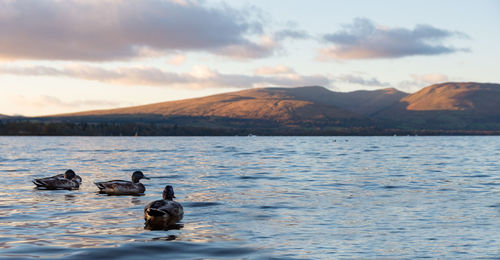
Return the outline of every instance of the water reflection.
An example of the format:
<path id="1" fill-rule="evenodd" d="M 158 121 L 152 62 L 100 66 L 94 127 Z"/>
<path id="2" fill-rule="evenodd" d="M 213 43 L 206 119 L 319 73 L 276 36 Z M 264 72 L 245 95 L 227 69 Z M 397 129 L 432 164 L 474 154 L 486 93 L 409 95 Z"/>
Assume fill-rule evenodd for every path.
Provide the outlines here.
<path id="1" fill-rule="evenodd" d="M 177 239 L 177 236 L 173 235 L 168 235 L 170 236 L 162 237 L 158 237 L 152 238 L 152 241 L 172 241 Z"/>
<path id="2" fill-rule="evenodd" d="M 154 223 L 146 222 L 144 226 L 144 229 L 153 231 L 158 230 L 168 231 L 171 230 L 179 230 L 185 226 L 182 224 L 169 225 L 157 223 Z"/>
<path id="3" fill-rule="evenodd" d="M 144 205 L 144 204 L 143 200 L 140 199 L 136 197 L 132 197 L 131 200 L 131 204 L 136 205 Z"/>

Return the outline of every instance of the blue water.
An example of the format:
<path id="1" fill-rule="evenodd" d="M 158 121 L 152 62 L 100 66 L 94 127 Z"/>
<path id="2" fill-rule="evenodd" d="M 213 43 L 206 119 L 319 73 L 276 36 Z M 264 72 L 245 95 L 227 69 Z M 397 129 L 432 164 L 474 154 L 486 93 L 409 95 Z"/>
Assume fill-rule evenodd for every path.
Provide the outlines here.
<path id="1" fill-rule="evenodd" d="M 100 259 L 110 257 L 128 259 L 144 257 L 179 259 L 314 259 L 337 258 L 500 258 L 500 137 L 0 137 L 0 258 Z M 165 184 L 173 184 L 177 199 L 184 207 L 185 213 L 181 229 L 154 231 L 144 229 L 143 208 L 149 201 L 159 199 Z M 109 196 L 98 194 L 93 182 L 112 179 L 129 179 L 132 171 L 141 169 L 152 180 L 143 180 L 147 188 L 145 196 Z M 85 181 L 79 191 L 43 191 L 34 189 L 31 179 L 62 173 L 69 168 L 75 170 Z"/>

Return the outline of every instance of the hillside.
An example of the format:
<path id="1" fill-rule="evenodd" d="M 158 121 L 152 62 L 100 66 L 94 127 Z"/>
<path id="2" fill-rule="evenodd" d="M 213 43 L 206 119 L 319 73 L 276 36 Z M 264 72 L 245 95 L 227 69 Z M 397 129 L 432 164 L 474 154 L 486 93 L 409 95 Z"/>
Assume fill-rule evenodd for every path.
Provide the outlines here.
<path id="1" fill-rule="evenodd" d="M 98 117 L 117 118 L 123 118 L 123 116 L 157 116 L 154 118 L 177 117 L 210 118 L 248 120 L 261 120 L 275 122 L 286 125 L 290 124 L 317 123 L 322 125 L 340 121 L 359 122 L 368 121 L 366 117 L 348 109 L 337 106 L 333 102 L 323 97 L 334 96 L 334 93 L 322 87 L 302 87 L 300 88 L 274 88 L 252 89 L 198 98 L 152 104 L 140 106 L 106 110 L 89 111 L 76 113 L 52 116 L 58 118 Z"/>
<path id="2" fill-rule="evenodd" d="M 500 84 L 484 83 L 457 83 L 451 82 L 428 86 L 415 93 L 402 98 L 399 102 L 381 111 L 377 112 L 374 116 L 378 118 L 394 121 L 397 127 L 412 128 L 453 129 L 500 129 Z"/>
<path id="3" fill-rule="evenodd" d="M 500 113 L 500 84 L 476 83 L 444 83 L 430 86 L 402 99 L 401 102 L 407 102 L 407 110 L 414 111 L 434 111 L 438 110 L 455 111 L 473 111 L 479 113 L 485 113 L 489 114 L 494 113 Z"/>
<path id="4" fill-rule="evenodd" d="M 409 94 L 393 89 L 385 89 L 369 91 L 336 92 L 317 86 L 290 88 L 269 88 L 251 89 L 197 98 L 115 109 L 90 111 L 33 118 L 16 119 L 12 117 L 2 121 L 10 122 L 4 132 L 9 133 L 38 134 L 63 134 L 67 132 L 79 135 L 117 135 L 139 133 L 143 135 L 226 135 L 252 133 L 272 135 L 356 134 L 361 135 L 400 133 L 405 134 L 459 133 L 463 134 L 480 133 L 500 133 L 500 85 L 488 83 L 456 83 L 450 82 L 426 87 L 415 93 Z"/>
<path id="5" fill-rule="evenodd" d="M 334 92 L 322 87 L 302 87 L 298 88 L 292 88 L 286 89 L 287 93 L 296 99 L 303 100 L 307 100 L 325 105 L 338 107 L 359 114 L 368 116 L 369 115 L 386 108 L 400 101 L 400 99 L 408 95 L 408 93 L 402 92 L 392 88 L 370 91 L 364 90 L 349 92 Z M 266 89 L 267 92 L 273 89 Z"/>
<path id="6" fill-rule="evenodd" d="M 173 116 L 208 117 L 219 117 L 237 119 L 269 120 L 277 122 L 299 122 L 353 119 L 357 120 L 366 119 L 366 115 L 373 113 L 395 103 L 408 94 L 392 89 L 387 89 L 371 91 L 358 91 L 345 93 L 331 91 L 323 87 L 314 86 L 310 87 L 286 88 L 270 88 L 252 89 L 197 98 L 124 108 L 91 111 L 51 116 L 55 117 L 72 117 L 142 115 L 153 115 L 166 117 Z"/>

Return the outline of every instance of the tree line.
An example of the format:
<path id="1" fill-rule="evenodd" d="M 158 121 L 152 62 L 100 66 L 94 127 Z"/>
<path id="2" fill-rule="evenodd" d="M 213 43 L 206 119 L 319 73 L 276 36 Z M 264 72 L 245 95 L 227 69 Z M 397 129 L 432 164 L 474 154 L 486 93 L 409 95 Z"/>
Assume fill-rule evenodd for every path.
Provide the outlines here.
<path id="1" fill-rule="evenodd" d="M 348 135 L 371 136 L 378 135 L 382 136 L 393 135 L 500 135 L 500 130 L 450 130 L 428 129 L 395 129 L 373 126 L 351 127 L 324 127 L 312 126 L 304 127 L 270 126 L 272 127 L 258 126 L 252 127 L 247 125 L 242 127 L 226 126 L 196 126 L 161 123 L 134 123 L 130 122 L 124 123 L 116 122 L 112 123 L 64 122 L 24 121 L 0 120 L 0 135 L 9 136 L 232 136 L 237 135 L 244 136 L 248 135 L 281 136 L 344 136 Z"/>

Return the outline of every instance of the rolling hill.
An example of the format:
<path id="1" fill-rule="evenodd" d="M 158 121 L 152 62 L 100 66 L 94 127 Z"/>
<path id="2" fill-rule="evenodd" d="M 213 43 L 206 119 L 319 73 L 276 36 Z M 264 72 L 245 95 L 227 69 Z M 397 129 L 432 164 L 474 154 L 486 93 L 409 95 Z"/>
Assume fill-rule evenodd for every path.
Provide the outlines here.
<path id="1" fill-rule="evenodd" d="M 391 106 L 372 115 L 377 118 L 381 118 L 392 121 L 396 127 L 409 128 L 452 129 L 500 129 L 500 84 L 484 83 L 457 83 L 451 82 L 428 86 L 413 94 L 407 96 Z"/>
<path id="2" fill-rule="evenodd" d="M 63 134 L 67 131 L 82 135 L 89 132 L 87 125 L 94 134 L 119 134 L 136 132 L 140 129 L 150 129 L 141 134 L 163 135 L 178 134 L 226 134 L 250 132 L 262 134 L 387 134 L 393 131 L 411 131 L 425 134 L 428 131 L 467 133 L 479 131 L 500 133 L 500 84 L 484 83 L 460 83 L 450 82 L 428 86 L 413 94 L 405 93 L 392 88 L 369 91 L 335 92 L 319 86 L 291 88 L 269 88 L 251 89 L 203 97 L 138 106 L 104 110 L 99 110 L 22 119 L 42 124 L 36 127 L 31 127 L 33 134 L 40 129 L 49 134 L 54 132 L 43 124 L 60 123 L 51 127 Z M 18 126 L 21 130 L 27 126 Z M 56 129 L 63 127 L 68 130 Z M 128 127 L 125 132 L 124 125 Z M 185 129 L 180 131 L 177 127 Z"/>
<path id="3" fill-rule="evenodd" d="M 362 116 L 347 110 L 317 102 L 311 99 L 302 98 L 298 98 L 293 93 L 295 89 L 268 88 L 264 89 L 252 89 L 229 93 L 210 96 L 206 97 L 159 103 L 140 106 L 106 110 L 90 111 L 56 116 L 61 117 L 100 116 L 137 115 L 154 115 L 166 117 L 173 116 L 206 117 L 211 117 L 241 119 L 271 120 L 278 122 L 303 122 L 313 120 L 343 119 L 350 118 L 357 118 L 361 120 Z M 305 88 L 314 92 L 329 91 L 323 88 L 311 87 L 313 88 Z"/>
<path id="4" fill-rule="evenodd" d="M 362 115 L 367 116 L 375 112 L 383 109 L 398 102 L 402 98 L 409 94 L 392 88 L 383 89 L 370 91 L 364 90 L 349 92 L 334 92 L 322 87 L 314 86 L 312 87 L 305 87 L 281 89 L 263 89 L 263 91 L 267 91 L 276 90 L 285 92 L 294 99 L 303 100 L 334 107 L 338 107 Z"/>
<path id="5" fill-rule="evenodd" d="M 372 91 L 358 91 L 346 93 L 331 91 L 323 87 L 313 86 L 309 87 L 287 88 L 271 88 L 251 89 L 199 98 L 165 102 L 147 105 L 115 109 L 90 111 L 51 116 L 57 118 L 105 117 L 111 119 L 124 118 L 124 116 L 141 117 L 154 116 L 151 118 L 179 117 L 240 119 L 249 120 L 265 120 L 285 124 L 318 123 L 323 124 L 334 121 L 363 122 L 369 121 L 368 115 L 395 103 L 408 94 L 392 89 L 388 89 Z"/>

